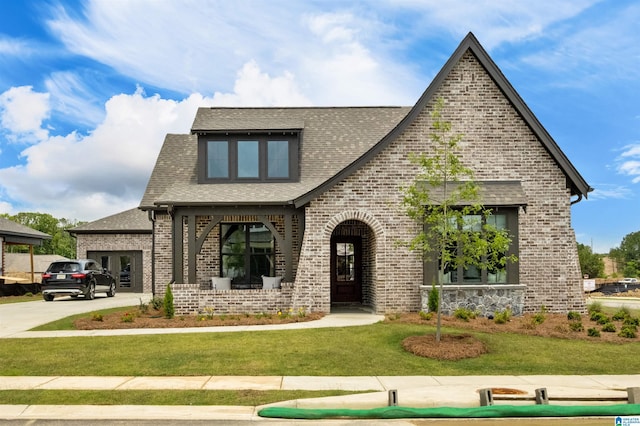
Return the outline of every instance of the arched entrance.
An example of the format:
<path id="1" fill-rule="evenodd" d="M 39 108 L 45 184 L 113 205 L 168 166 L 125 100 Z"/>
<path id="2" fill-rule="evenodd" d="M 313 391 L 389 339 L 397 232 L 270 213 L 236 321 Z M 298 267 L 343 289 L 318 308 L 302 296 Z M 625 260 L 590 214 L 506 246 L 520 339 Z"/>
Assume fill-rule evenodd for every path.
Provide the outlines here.
<path id="1" fill-rule="evenodd" d="M 375 236 L 373 231 L 366 223 L 356 220 L 346 220 L 337 225 L 331 236 L 330 262 L 331 284 L 331 305 L 360 305 L 372 306 L 374 301 L 375 251 Z"/>

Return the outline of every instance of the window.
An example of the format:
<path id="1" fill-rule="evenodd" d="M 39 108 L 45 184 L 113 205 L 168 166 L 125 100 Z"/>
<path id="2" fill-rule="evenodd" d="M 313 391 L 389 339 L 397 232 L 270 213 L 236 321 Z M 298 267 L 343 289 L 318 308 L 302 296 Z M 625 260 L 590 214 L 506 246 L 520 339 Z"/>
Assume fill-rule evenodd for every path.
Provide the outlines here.
<path id="1" fill-rule="evenodd" d="M 274 182 L 296 181 L 298 177 L 298 133 L 289 131 L 275 134 L 254 134 L 232 135 L 205 134 L 199 136 L 199 183 L 236 182 Z"/>
<path id="2" fill-rule="evenodd" d="M 507 262 L 506 266 L 485 269 L 481 269 L 474 265 L 446 266 L 442 280 L 443 284 L 471 285 L 476 284 L 516 284 L 519 280 L 518 264 L 513 262 Z M 509 249 L 506 253 L 497 253 L 495 257 L 501 257 L 518 254 L 518 208 L 499 208 L 492 208 L 492 214 L 486 217 L 479 215 L 466 215 L 461 222 L 450 224 L 467 233 L 476 233 L 481 231 L 484 223 L 492 224 L 496 229 L 508 231 L 512 240 Z M 437 277 L 440 267 L 440 260 L 425 263 L 425 284 L 430 285 Z M 447 250 L 452 253 L 461 249 L 461 242 L 450 245 Z"/>
<path id="3" fill-rule="evenodd" d="M 275 276 L 275 240 L 270 230 L 263 224 L 253 224 L 227 223 L 220 226 L 221 235 L 220 242 L 221 276 L 231 278 L 233 288 L 250 288 L 254 285 L 262 285 L 262 276 Z"/>

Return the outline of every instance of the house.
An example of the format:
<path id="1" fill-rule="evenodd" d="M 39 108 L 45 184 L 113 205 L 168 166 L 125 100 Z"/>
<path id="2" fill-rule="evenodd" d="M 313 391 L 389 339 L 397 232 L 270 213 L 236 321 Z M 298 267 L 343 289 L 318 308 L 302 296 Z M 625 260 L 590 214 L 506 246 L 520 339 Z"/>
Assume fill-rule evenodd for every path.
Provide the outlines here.
<path id="1" fill-rule="evenodd" d="M 501 271 L 451 271 L 443 292 L 443 309 L 449 313 L 460 305 L 486 314 L 509 308 L 516 315 L 541 309 L 558 312 L 585 309 L 575 235 L 571 225 L 571 207 L 592 190 L 544 128 L 471 33 L 462 42 L 413 107 L 199 108 L 189 134 L 167 134 L 140 205 L 152 222 L 152 275 L 154 294 L 162 296 L 170 282 L 178 315 L 213 309 L 218 313 L 267 312 L 286 309 L 328 312 L 335 304 L 361 304 L 378 313 L 425 310 L 437 262 L 427 262 L 397 243 L 407 241 L 421 229 L 400 209 L 401 187 L 411 185 L 420 170 L 409 159 L 410 153 L 430 153 L 431 112 L 437 99 L 445 100 L 441 118 L 452 123 L 453 132 L 463 134 L 459 155 L 464 164 L 473 169 L 486 207 L 492 208 L 496 223 L 508 229 L 513 240 L 509 251 L 520 259 Z"/>
<path id="2" fill-rule="evenodd" d="M 135 208 L 75 227 L 69 231 L 76 238 L 77 256 L 81 258 L 89 258 L 97 261 L 114 275 L 117 285 L 116 292 L 153 292 L 152 261 L 151 255 L 152 247 L 152 226 L 147 213 Z"/>

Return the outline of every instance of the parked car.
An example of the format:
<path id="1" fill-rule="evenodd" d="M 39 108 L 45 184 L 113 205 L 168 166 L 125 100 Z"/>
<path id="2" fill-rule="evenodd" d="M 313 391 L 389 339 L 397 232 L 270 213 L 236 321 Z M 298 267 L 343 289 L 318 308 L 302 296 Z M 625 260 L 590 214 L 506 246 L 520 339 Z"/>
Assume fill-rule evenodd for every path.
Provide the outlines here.
<path id="1" fill-rule="evenodd" d="M 640 280 L 639 282 L 637 278 L 625 278 L 619 281 L 618 280 L 618 284 L 640 284 Z"/>
<path id="2" fill-rule="evenodd" d="M 115 297 L 116 285 L 116 279 L 105 269 L 100 267 L 96 261 L 91 259 L 83 259 L 79 260 L 72 260 L 58 261 L 51 263 L 47 269 L 42 275 L 41 289 L 43 297 L 45 301 L 52 301 L 56 295 L 69 295 L 74 298 L 82 295 L 89 300 L 94 299 L 96 292 L 105 292 L 108 297 Z"/>

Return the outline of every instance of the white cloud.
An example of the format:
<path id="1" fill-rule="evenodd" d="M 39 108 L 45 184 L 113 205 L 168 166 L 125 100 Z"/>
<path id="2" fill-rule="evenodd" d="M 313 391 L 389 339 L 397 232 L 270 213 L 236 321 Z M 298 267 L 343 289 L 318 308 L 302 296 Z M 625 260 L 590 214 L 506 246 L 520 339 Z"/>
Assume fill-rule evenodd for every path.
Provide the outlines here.
<path id="1" fill-rule="evenodd" d="M 165 100 L 156 95 L 148 97 L 139 90 L 133 94 L 123 94 L 112 97 L 106 104 L 106 117 L 89 135 L 80 135 L 74 132 L 64 136 L 49 136 L 24 150 L 22 154 L 27 163 L 0 170 L 0 179 L 3 197 L 12 200 L 26 211 L 47 211 L 55 216 L 84 220 L 94 220 L 138 205 L 166 133 L 188 133 L 197 107 L 211 105 L 211 100 L 195 94 L 181 101 Z"/>
<path id="2" fill-rule="evenodd" d="M 13 55 L 11 56 L 19 55 L 23 55 L 29 50 L 28 45 L 24 41 L 0 36 L 0 54 L 5 55 Z"/>
<path id="3" fill-rule="evenodd" d="M 214 105 L 231 106 L 299 106 L 310 105 L 311 103 L 300 91 L 294 77 L 291 73 L 286 72 L 283 76 L 271 78 L 268 74 L 262 72 L 255 61 L 250 61 L 243 66 L 234 85 L 234 93 L 225 93 L 215 92 L 213 101 Z"/>
<path id="4" fill-rule="evenodd" d="M 47 137 L 47 131 L 42 128 L 42 122 L 49 117 L 50 112 L 49 101 L 49 94 L 34 92 L 32 86 L 23 86 L 11 88 L 0 95 L 0 125 L 10 133 L 9 138 L 12 140 L 24 141 L 29 142 L 35 139 L 42 139 Z"/>
<path id="5" fill-rule="evenodd" d="M 413 30 L 423 33 L 430 32 L 430 36 L 441 32 L 453 34 L 459 39 L 471 30 L 482 42 L 483 46 L 489 50 L 505 42 L 513 42 L 539 36 L 552 24 L 574 17 L 599 0 L 579 0 L 568 2 L 559 2 L 555 0 L 540 0 L 533 2 L 524 2 L 485 0 L 451 0 L 447 1 L 435 0 L 394 0 L 392 4 L 407 8 L 420 15 L 419 25 L 413 26 Z"/>
<path id="6" fill-rule="evenodd" d="M 44 83 L 50 95 L 53 109 L 65 115 L 70 122 L 81 123 L 87 125 L 95 125 L 104 117 L 104 113 L 102 109 L 96 106 L 97 100 L 92 89 L 85 84 L 83 80 L 74 73 L 65 71 L 51 73 Z"/>
<path id="7" fill-rule="evenodd" d="M 591 200 L 620 199 L 626 199 L 630 198 L 633 194 L 631 190 L 627 186 L 612 184 L 607 184 L 604 183 L 600 184 L 596 184 L 594 191 L 589 194 L 588 199 Z"/>
<path id="8" fill-rule="evenodd" d="M 624 148 L 618 159 L 618 164 L 617 169 L 618 173 L 632 177 L 632 183 L 640 183 L 640 143 L 628 145 Z"/>

